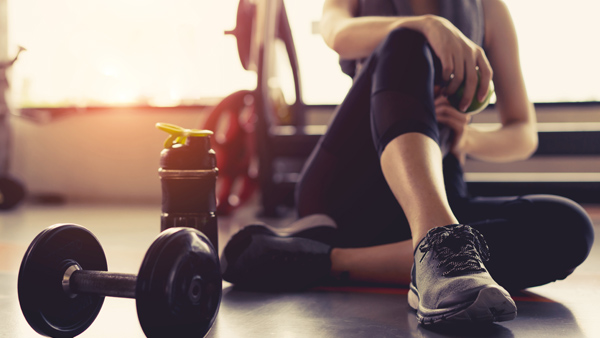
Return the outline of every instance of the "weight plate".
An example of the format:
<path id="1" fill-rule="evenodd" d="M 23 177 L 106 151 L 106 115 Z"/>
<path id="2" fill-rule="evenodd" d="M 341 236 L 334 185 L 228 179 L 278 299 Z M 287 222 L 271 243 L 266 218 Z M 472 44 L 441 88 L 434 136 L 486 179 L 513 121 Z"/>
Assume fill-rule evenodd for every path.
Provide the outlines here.
<path id="1" fill-rule="evenodd" d="M 236 38 L 238 50 L 238 55 L 241 63 L 244 69 L 249 70 L 251 58 L 250 52 L 252 40 L 253 27 L 256 15 L 256 10 L 255 5 L 248 0 L 240 0 L 237 11 L 236 20 L 236 26 L 233 31 L 225 32 L 234 35 Z"/>
<path id="2" fill-rule="evenodd" d="M 136 303 L 139 320 L 146 337 L 203 337 L 212 327 L 220 305 L 222 290 L 222 281 L 218 256 L 214 248 L 206 236 L 198 230 L 191 228 L 169 228 L 161 233 L 149 248 L 146 254 L 139 271 L 136 289 Z"/>
<path id="3" fill-rule="evenodd" d="M 99 312 L 104 300 L 104 296 L 92 295 L 69 295 L 63 289 L 62 283 L 67 267 L 77 263 L 82 269 L 107 271 L 107 262 L 104 252 L 94 235 L 85 228 L 74 224 L 57 224 L 42 231 L 32 242 L 26 252 L 20 267 L 18 279 L 18 295 L 22 312 L 30 326 L 40 334 L 53 337 L 73 337 L 83 332 L 92 324 Z"/>

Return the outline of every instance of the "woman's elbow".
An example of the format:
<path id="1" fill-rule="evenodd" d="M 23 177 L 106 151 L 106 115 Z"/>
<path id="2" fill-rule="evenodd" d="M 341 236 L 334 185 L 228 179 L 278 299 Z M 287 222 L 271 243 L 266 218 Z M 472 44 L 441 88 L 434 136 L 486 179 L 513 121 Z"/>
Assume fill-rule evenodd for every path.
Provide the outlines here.
<path id="1" fill-rule="evenodd" d="M 513 141 L 509 147 L 513 149 L 510 161 L 521 161 L 526 160 L 533 156 L 537 150 L 539 141 L 538 139 L 537 122 L 529 120 L 529 121 L 516 122 L 505 124 L 504 127 L 511 131 L 509 134 L 509 138 Z"/>
<path id="2" fill-rule="evenodd" d="M 330 48 L 338 54 L 340 54 L 340 45 L 341 45 L 340 41 L 339 36 L 334 33 L 330 33 L 326 38 L 324 36 L 325 42 L 329 48 Z"/>
<path id="3" fill-rule="evenodd" d="M 345 46 L 348 44 L 344 40 L 343 34 L 342 34 L 337 30 L 330 28 L 328 29 L 324 28 L 321 33 L 322 36 L 326 45 L 335 52 L 341 57 L 345 57 Z"/>
<path id="4" fill-rule="evenodd" d="M 339 53 L 340 38 L 340 34 L 339 22 L 337 22 L 331 18 L 331 15 L 325 15 L 321 20 L 319 24 L 319 29 L 321 36 L 328 47 L 335 51 Z"/>
<path id="5" fill-rule="evenodd" d="M 521 158 L 518 160 L 526 160 L 533 156 L 537 150 L 539 142 L 538 135 L 536 130 L 533 130 L 527 134 L 522 143 L 522 147 Z"/>
<path id="6" fill-rule="evenodd" d="M 332 31 L 332 30 L 322 23 L 321 24 L 319 28 L 321 37 L 327 46 L 332 49 L 335 50 L 335 36 Z"/>
<path id="7" fill-rule="evenodd" d="M 326 45 L 335 52 L 342 58 L 347 59 L 353 59 L 357 58 L 354 52 L 356 48 L 356 37 L 348 31 L 346 22 L 339 23 L 341 22 L 334 23 L 326 20 L 321 22 L 320 27 L 320 33 Z"/>

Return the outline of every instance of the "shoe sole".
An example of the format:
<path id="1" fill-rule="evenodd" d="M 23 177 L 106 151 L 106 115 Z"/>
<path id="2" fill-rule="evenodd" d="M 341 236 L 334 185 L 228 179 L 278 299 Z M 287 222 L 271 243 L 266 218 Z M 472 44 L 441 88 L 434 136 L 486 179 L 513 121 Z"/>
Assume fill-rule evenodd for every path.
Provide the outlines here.
<path id="1" fill-rule="evenodd" d="M 279 236 L 293 236 L 304 231 L 316 228 L 328 228 L 337 229 L 337 226 L 334 220 L 330 217 L 324 214 L 313 214 L 299 219 L 293 222 L 287 226 L 281 228 L 277 228 L 276 231 Z"/>
<path id="2" fill-rule="evenodd" d="M 505 291 L 498 287 L 491 285 L 480 290 L 476 299 L 472 302 L 464 304 L 459 304 L 453 308 L 429 310 L 422 307 L 419 300 L 418 291 L 411 287 L 408 297 L 409 304 L 412 308 L 417 310 L 417 318 L 420 324 L 425 325 L 432 325 L 444 323 L 455 323 L 474 322 L 472 323 L 499 322 L 513 320 L 517 314 L 517 310 L 516 305 L 510 296 Z"/>

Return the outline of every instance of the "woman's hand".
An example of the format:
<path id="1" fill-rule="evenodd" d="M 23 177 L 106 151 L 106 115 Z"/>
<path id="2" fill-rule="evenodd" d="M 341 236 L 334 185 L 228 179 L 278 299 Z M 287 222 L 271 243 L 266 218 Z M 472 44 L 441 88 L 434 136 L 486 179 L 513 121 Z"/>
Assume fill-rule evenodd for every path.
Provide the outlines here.
<path id="1" fill-rule="evenodd" d="M 465 149 L 468 131 L 468 125 L 471 119 L 471 115 L 465 114 L 460 112 L 453 107 L 445 96 L 437 96 L 434 102 L 438 122 L 446 125 L 454 131 L 454 137 L 452 141 L 451 151 L 459 160 L 465 157 L 466 153 Z"/>
<path id="2" fill-rule="evenodd" d="M 422 31 L 434 51 L 440 60 L 442 65 L 442 77 L 448 83 L 443 94 L 446 96 L 452 95 L 465 80 L 464 94 L 458 108 L 464 112 L 469 106 L 474 96 L 477 95 L 478 101 L 483 101 L 488 93 L 489 85 L 493 75 L 492 69 L 488 60 L 482 48 L 467 38 L 462 32 L 446 19 L 438 16 L 427 15 Z M 479 70 L 481 78 L 481 85 L 477 93 L 475 93 L 478 80 L 477 70 Z"/>

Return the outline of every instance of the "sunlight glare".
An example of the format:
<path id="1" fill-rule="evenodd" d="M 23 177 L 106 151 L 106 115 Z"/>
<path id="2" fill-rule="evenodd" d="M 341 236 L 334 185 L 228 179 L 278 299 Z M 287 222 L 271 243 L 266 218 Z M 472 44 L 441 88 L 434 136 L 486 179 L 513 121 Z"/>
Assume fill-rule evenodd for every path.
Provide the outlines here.
<path id="1" fill-rule="evenodd" d="M 256 77 L 242 68 L 238 59 L 235 39 L 231 36 L 225 36 L 223 32 L 234 27 L 238 0 L 155 0 L 151 1 L 133 0 L 80 1 L 70 0 L 44 1 L 40 0 L 9 0 L 9 46 L 23 45 L 28 49 L 14 66 L 12 92 L 16 104 L 22 106 L 79 106 L 135 104 L 165 105 L 196 104 L 206 98 L 221 97 L 234 90 L 253 88 Z"/>
<path id="2" fill-rule="evenodd" d="M 11 97 L 15 105 L 23 107 L 54 107 L 120 105 L 191 105 L 218 99 L 240 89 L 255 89 L 257 74 L 243 69 L 240 64 L 235 37 L 223 33 L 235 26 L 238 0 L 115 0 L 93 1 L 67 0 L 8 0 L 9 55 L 13 55 L 20 44 L 28 49 L 11 70 Z M 600 57 L 600 45 L 590 38 L 600 31 L 600 4 L 595 0 L 574 0 L 567 3 L 557 0 L 505 0 L 513 16 L 519 37 L 522 68 L 530 98 L 535 102 L 600 101 L 600 68 L 596 64 Z M 324 0 L 285 0 L 300 65 L 303 99 L 306 104 L 336 104 L 341 102 L 353 81 L 340 70 L 337 54 L 327 47 L 316 30 Z M 288 99 L 292 80 L 290 74 L 283 74 L 279 81 Z"/>

